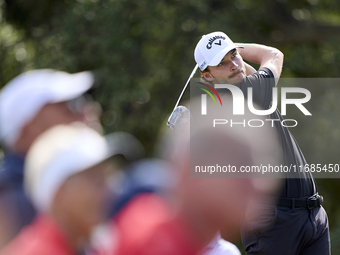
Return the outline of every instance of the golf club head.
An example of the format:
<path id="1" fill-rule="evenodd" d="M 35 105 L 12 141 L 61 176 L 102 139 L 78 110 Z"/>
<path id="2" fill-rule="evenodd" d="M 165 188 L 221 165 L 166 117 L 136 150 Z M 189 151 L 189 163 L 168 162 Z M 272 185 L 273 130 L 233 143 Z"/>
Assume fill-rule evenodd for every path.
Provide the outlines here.
<path id="1" fill-rule="evenodd" d="M 172 113 L 168 119 L 167 125 L 170 129 L 174 130 L 181 129 L 188 127 L 189 127 L 190 123 L 190 117 L 191 119 L 190 112 L 186 107 L 182 106 L 179 106 L 175 108 L 175 109 Z"/>

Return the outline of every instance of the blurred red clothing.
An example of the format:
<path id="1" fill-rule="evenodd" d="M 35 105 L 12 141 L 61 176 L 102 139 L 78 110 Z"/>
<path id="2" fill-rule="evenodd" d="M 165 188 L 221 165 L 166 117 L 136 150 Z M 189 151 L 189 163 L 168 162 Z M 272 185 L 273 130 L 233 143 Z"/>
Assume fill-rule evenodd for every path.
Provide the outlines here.
<path id="1" fill-rule="evenodd" d="M 154 194 L 143 194 L 135 198 L 118 214 L 113 223 L 118 234 L 118 244 L 115 251 L 111 254 L 118 255 L 187 255 L 196 254 L 199 250 L 198 246 L 193 240 L 193 235 L 182 220 L 175 218 L 173 212 L 162 198 Z"/>
<path id="2" fill-rule="evenodd" d="M 76 254 L 66 239 L 64 234 L 58 226 L 54 220 L 47 216 L 39 215 L 30 225 L 26 227 L 6 246 L 0 251 L 0 255 L 66 255 L 72 255 Z"/>

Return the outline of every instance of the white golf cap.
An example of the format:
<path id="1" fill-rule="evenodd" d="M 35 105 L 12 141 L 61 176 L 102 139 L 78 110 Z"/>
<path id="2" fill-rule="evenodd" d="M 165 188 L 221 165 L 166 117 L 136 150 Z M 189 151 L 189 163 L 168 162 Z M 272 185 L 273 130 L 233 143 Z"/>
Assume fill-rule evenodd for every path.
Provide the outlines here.
<path id="1" fill-rule="evenodd" d="M 201 71 L 205 70 L 209 66 L 214 66 L 218 65 L 226 54 L 230 51 L 236 48 L 244 48 L 241 46 L 236 46 L 233 42 L 225 33 L 221 32 L 215 32 L 202 36 L 202 37 L 196 46 L 194 53 L 194 57 L 197 64 Z"/>
<path id="2" fill-rule="evenodd" d="M 41 69 L 26 72 L 18 76 L 9 82 L 0 92 L 0 140 L 7 146 L 11 148 L 15 143 L 22 131 L 22 129 L 29 121 L 33 119 L 43 106 L 50 103 L 54 103 L 66 101 L 74 99 L 80 96 L 88 90 L 93 84 L 94 78 L 91 72 L 82 72 L 73 74 L 49 69 Z"/>
<path id="3" fill-rule="evenodd" d="M 24 173 L 24 183 L 27 193 L 38 210 L 45 212 L 49 210 L 52 203 L 57 192 L 61 186 L 69 177 L 92 167 L 107 159 L 118 152 L 114 148 L 109 145 L 106 139 L 94 130 L 78 122 L 68 125 L 57 125 L 46 131 L 37 138 L 29 150 L 26 157 Z"/>

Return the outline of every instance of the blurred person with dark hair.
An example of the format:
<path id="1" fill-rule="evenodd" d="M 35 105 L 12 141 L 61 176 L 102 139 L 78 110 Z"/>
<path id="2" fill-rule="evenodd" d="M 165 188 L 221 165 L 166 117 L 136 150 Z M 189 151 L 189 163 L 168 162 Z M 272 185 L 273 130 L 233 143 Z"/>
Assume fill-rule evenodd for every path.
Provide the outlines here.
<path id="1" fill-rule="evenodd" d="M 245 251 L 249 254 L 330 254 L 330 241 L 327 215 L 322 206 L 323 198 L 318 194 L 314 180 L 309 171 L 296 171 L 287 175 L 274 211 L 260 217 L 251 231 L 243 232 L 242 240 Z M 272 108 L 272 101 L 273 89 L 276 85 L 281 74 L 283 62 L 283 53 L 275 48 L 263 45 L 247 43 L 234 43 L 224 32 L 213 32 L 202 37 L 197 44 L 194 53 L 195 60 L 201 72 L 202 79 L 213 86 L 217 84 L 232 84 L 241 89 L 246 98 L 248 94 L 248 88 L 253 88 L 252 100 L 265 110 Z M 306 166 L 306 161 L 298 144 L 286 126 L 282 125 L 283 118 L 277 108 L 270 115 L 270 119 L 274 120 L 275 126 L 279 134 L 283 157 L 285 166 L 292 166 L 297 168 Z M 246 76 L 246 66 L 244 60 L 261 65 L 259 70 L 250 76 Z"/>
<path id="2" fill-rule="evenodd" d="M 93 75 L 89 72 L 82 72 L 74 74 L 47 69 L 38 70 L 29 71 L 18 76 L 4 86 L 0 92 L 0 139 L 5 150 L 5 154 L 4 163 L 0 172 L 0 248 L 5 244 L 19 232 L 21 228 L 31 222 L 35 214 L 35 210 L 31 203 L 27 198 L 23 190 L 23 167 L 26 154 L 35 139 L 43 132 L 54 125 L 70 123 L 76 121 L 80 121 L 100 131 L 98 106 L 83 96 L 92 86 L 94 81 Z"/>
<path id="3" fill-rule="evenodd" d="M 238 167 L 242 165 L 253 165 L 258 163 L 252 155 L 258 144 L 258 138 L 265 136 L 273 138 L 261 142 L 261 145 L 256 154 L 273 163 L 279 161 L 278 153 L 274 153 L 277 147 L 275 133 L 270 129 L 259 129 L 256 138 L 243 134 L 249 130 L 238 132 L 231 132 L 226 129 L 219 129 L 214 132 L 208 132 L 210 127 L 207 122 L 197 124 L 193 132 L 186 131 L 167 133 L 162 146 L 168 162 L 162 168 L 168 168 L 171 174 L 168 180 L 172 182 L 163 193 L 144 193 L 134 197 L 116 214 L 112 222 L 112 228 L 116 235 L 117 242 L 113 250 L 104 252 L 101 254 L 160 254 L 187 255 L 200 253 L 214 238 L 220 229 L 227 229 L 230 238 L 235 238 L 241 225 L 246 224 L 249 214 L 256 215 L 260 214 L 262 209 L 256 202 L 264 202 L 271 204 L 268 197 L 279 187 L 279 178 L 269 183 L 266 179 L 238 178 L 197 178 L 190 177 L 190 167 L 191 153 L 195 153 L 196 164 L 205 164 L 211 162 L 222 164 L 232 164 Z M 195 149 L 190 151 L 191 139 L 194 139 Z"/>
<path id="4" fill-rule="evenodd" d="M 58 125 L 48 130 L 38 137 L 29 150 L 26 159 L 24 175 L 25 188 L 29 197 L 32 201 L 38 212 L 37 216 L 31 224 L 23 228 L 19 234 L 6 246 L 0 251 L 1 255 L 21 254 L 34 255 L 45 255 L 78 254 L 83 252 L 88 245 L 91 232 L 98 224 L 103 223 L 106 218 L 107 194 L 108 190 L 107 183 L 107 178 L 112 166 L 108 160 L 115 152 L 115 148 L 111 148 L 106 139 L 97 132 L 81 123 L 75 123 L 68 125 Z"/>

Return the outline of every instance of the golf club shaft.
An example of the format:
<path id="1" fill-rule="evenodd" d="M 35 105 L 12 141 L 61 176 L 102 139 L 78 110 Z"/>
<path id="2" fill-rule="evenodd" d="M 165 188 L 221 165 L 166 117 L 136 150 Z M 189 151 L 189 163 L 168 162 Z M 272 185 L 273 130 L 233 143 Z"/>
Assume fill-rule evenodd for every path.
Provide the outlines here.
<path id="1" fill-rule="evenodd" d="M 194 75 L 198 67 L 197 63 L 193 70 L 188 79 L 179 97 L 173 111 L 176 109 L 186 89 L 186 88 L 188 85 L 190 81 L 190 80 Z"/>

